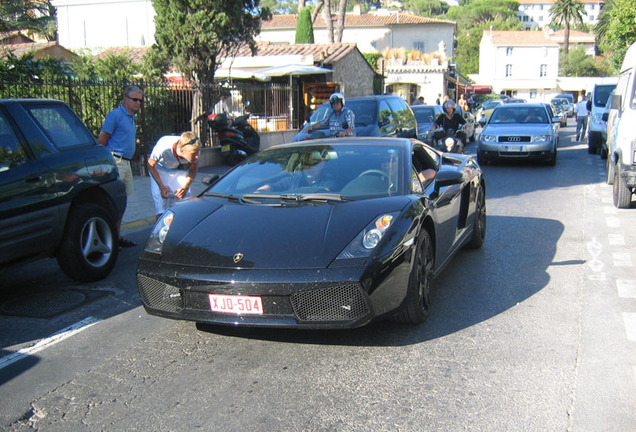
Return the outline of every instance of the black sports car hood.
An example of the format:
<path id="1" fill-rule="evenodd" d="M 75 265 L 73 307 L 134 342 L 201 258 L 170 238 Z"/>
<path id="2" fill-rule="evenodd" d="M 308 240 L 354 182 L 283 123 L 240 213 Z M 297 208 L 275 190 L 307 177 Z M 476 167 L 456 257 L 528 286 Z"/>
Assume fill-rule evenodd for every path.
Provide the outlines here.
<path id="1" fill-rule="evenodd" d="M 163 248 L 161 261 L 168 263 L 194 266 L 230 268 L 279 269 L 326 268 L 356 235 L 379 215 L 402 210 L 412 198 L 405 196 L 375 199 L 330 204 L 301 203 L 293 205 L 273 206 L 242 204 L 215 197 L 189 200 L 173 208 L 175 217 Z"/>

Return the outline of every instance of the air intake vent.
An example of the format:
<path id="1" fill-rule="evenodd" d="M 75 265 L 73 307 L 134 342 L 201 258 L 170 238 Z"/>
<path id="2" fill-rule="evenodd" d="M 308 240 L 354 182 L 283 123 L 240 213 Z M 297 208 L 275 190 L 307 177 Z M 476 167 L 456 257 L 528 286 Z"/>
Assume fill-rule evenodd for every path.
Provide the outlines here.
<path id="1" fill-rule="evenodd" d="M 180 312 L 183 308 L 183 294 L 178 288 L 142 275 L 137 275 L 137 280 L 139 292 L 143 301 L 149 308 L 161 310 L 168 312 Z"/>
<path id="2" fill-rule="evenodd" d="M 345 284 L 322 289 L 300 292 L 291 295 L 291 300 L 292 306 L 296 315 L 300 321 L 318 322 L 333 321 L 349 321 L 356 320 L 368 314 L 369 312 L 365 297 L 357 284 Z"/>

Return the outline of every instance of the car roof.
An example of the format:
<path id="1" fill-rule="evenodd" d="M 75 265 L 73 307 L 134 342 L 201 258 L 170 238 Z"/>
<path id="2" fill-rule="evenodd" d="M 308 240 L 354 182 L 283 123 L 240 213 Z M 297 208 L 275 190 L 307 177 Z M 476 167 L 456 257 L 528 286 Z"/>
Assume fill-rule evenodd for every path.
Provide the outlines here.
<path id="1" fill-rule="evenodd" d="M 325 138 L 312 140 L 308 140 L 282 144 L 269 147 L 262 151 L 278 148 L 303 147 L 309 147 L 319 145 L 327 145 L 331 146 L 346 145 L 354 145 L 359 146 L 370 145 L 386 145 L 409 146 L 415 143 L 419 143 L 419 141 L 409 138 L 383 137 L 338 137 L 334 138 Z"/>

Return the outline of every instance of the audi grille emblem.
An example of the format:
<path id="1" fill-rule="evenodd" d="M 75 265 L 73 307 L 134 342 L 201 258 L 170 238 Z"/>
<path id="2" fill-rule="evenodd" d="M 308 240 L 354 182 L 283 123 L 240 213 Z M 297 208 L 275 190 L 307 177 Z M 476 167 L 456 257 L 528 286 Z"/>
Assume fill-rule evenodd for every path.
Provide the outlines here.
<path id="1" fill-rule="evenodd" d="M 244 255 L 241 253 L 236 253 L 233 257 L 234 264 L 235 263 L 237 263 L 243 259 Z"/>
<path id="2" fill-rule="evenodd" d="M 521 141 L 521 138 L 519 137 L 508 137 L 508 141 L 511 142 L 517 142 Z"/>

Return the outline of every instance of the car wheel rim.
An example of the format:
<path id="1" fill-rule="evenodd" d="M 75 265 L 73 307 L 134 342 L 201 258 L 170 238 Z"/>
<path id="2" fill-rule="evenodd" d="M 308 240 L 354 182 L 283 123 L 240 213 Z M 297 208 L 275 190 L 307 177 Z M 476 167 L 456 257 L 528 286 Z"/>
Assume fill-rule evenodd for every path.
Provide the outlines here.
<path id="1" fill-rule="evenodd" d="M 81 237 L 81 243 L 82 253 L 87 263 L 94 267 L 101 267 L 105 265 L 111 257 L 114 245 L 112 233 L 109 225 L 105 220 L 97 217 L 92 217 L 83 226 Z"/>

